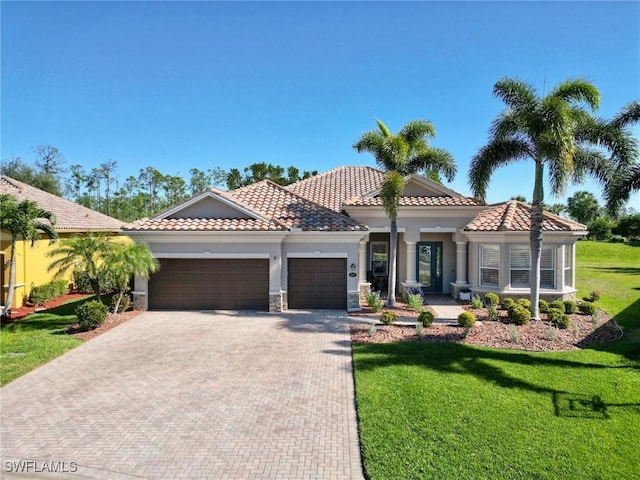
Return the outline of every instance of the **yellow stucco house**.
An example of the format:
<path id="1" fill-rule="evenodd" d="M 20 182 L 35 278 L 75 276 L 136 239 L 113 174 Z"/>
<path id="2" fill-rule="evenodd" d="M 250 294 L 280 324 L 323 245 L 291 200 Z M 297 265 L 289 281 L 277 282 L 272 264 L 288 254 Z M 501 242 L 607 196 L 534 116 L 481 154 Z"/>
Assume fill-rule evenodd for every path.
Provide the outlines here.
<path id="1" fill-rule="evenodd" d="M 40 208 L 53 212 L 57 218 L 56 229 L 60 239 L 76 234 L 91 232 L 99 232 L 116 235 L 120 235 L 123 222 L 67 200 L 6 176 L 0 176 L 0 194 L 9 194 L 15 196 L 19 201 L 28 200 L 35 202 Z M 48 272 L 48 266 L 51 260 L 46 256 L 51 246 L 49 239 L 44 237 L 32 246 L 30 242 L 18 241 L 16 247 L 16 287 L 11 308 L 18 308 L 23 305 L 24 298 L 29 295 L 30 289 L 34 286 L 45 284 L 53 280 L 54 272 Z M 0 232 L 0 283 L 1 289 L 0 302 L 3 306 L 7 296 L 7 290 L 9 278 L 9 264 L 11 245 L 11 237 L 5 232 Z"/>

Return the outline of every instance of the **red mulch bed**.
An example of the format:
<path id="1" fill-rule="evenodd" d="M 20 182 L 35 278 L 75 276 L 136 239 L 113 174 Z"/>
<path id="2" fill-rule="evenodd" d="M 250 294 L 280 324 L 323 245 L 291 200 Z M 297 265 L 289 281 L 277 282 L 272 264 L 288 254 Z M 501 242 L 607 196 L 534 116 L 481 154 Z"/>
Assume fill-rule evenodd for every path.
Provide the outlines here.
<path id="1" fill-rule="evenodd" d="M 46 302 L 42 305 L 38 306 L 37 311 L 39 312 L 55 308 L 65 303 L 87 297 L 91 295 L 84 293 L 70 293 L 72 294 L 67 294 L 50 301 Z M 24 305 L 21 307 L 16 309 L 12 309 L 8 318 L 3 317 L 3 323 L 9 323 L 17 321 L 35 312 L 37 307 L 31 306 Z"/>
<path id="2" fill-rule="evenodd" d="M 142 313 L 142 311 L 133 310 L 117 314 L 109 313 L 104 323 L 99 327 L 94 330 L 88 331 L 80 331 L 78 324 L 74 325 L 66 332 L 75 337 L 84 340 L 89 340 L 113 328 Z M 12 309 L 10 317 L 6 319 L 3 317 L 3 323 L 11 323 L 16 322 L 37 311 L 39 313 L 55 308 L 65 303 L 91 296 L 90 294 L 82 293 L 73 293 L 64 295 L 58 298 L 45 303 L 44 305 L 38 306 L 37 310 L 34 306 L 24 306 L 17 309 Z"/>
<path id="3" fill-rule="evenodd" d="M 541 321 L 531 321 L 528 325 L 518 326 L 508 323 L 506 311 L 499 311 L 499 321 L 488 320 L 486 309 L 473 310 L 477 320 L 483 323 L 471 329 L 466 337 L 464 327 L 435 323 L 429 327 L 423 329 L 422 336 L 417 335 L 415 325 L 376 325 L 376 333 L 372 338 L 369 332 L 370 325 L 362 323 L 350 325 L 352 342 L 373 343 L 400 342 L 452 342 L 498 348 L 537 351 L 558 351 L 582 348 L 592 344 L 608 342 L 620 337 L 622 332 L 616 323 L 604 311 L 600 311 L 600 326 L 594 330 L 592 316 L 575 314 L 570 315 L 571 323 L 567 330 L 556 329 L 556 339 L 550 339 L 551 326 L 543 313 Z M 418 313 L 410 311 L 404 304 L 395 309 L 399 316 L 398 321 L 413 321 Z M 352 316 L 379 318 L 380 313 L 373 313 L 369 308 Z M 518 337 L 517 342 L 510 332 L 515 330 Z"/>

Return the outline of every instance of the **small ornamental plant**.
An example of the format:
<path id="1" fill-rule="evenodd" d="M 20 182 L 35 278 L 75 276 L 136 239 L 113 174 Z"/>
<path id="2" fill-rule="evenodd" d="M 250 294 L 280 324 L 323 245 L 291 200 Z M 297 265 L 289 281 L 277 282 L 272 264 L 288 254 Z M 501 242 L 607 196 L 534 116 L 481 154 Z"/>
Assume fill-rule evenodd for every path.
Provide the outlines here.
<path id="1" fill-rule="evenodd" d="M 491 304 L 487 305 L 487 311 L 488 319 L 492 321 L 497 321 L 498 319 L 498 313 L 497 309 L 495 305 Z"/>
<path id="2" fill-rule="evenodd" d="M 471 312 L 467 311 L 460 313 L 457 318 L 458 325 L 462 326 L 463 327 L 469 327 L 469 328 L 474 326 L 476 321 L 475 315 Z"/>
<path id="3" fill-rule="evenodd" d="M 93 300 L 84 303 L 77 307 L 75 312 L 77 316 L 79 325 L 81 329 L 86 331 L 93 330 L 103 324 L 108 314 L 108 307 L 97 300 Z"/>
<path id="4" fill-rule="evenodd" d="M 499 302 L 499 298 L 497 294 L 490 292 L 489 292 L 484 295 L 484 301 L 487 306 L 497 306 Z"/>
<path id="5" fill-rule="evenodd" d="M 474 295 L 473 296 L 470 301 L 470 305 L 472 309 L 479 309 L 483 308 L 483 304 L 482 300 L 478 294 Z"/>
<path id="6" fill-rule="evenodd" d="M 547 313 L 549 308 L 549 305 L 547 301 L 543 299 L 540 299 L 538 303 L 540 313 Z"/>
<path id="7" fill-rule="evenodd" d="M 377 331 L 377 328 L 375 324 L 371 324 L 368 329 L 368 333 L 371 338 L 373 338 L 375 335 Z"/>
<path id="8" fill-rule="evenodd" d="M 371 308 L 373 312 L 377 313 L 382 309 L 383 303 L 382 298 L 381 300 L 380 292 L 374 291 L 370 291 L 365 294 L 365 300 L 370 308 Z"/>
<path id="9" fill-rule="evenodd" d="M 423 296 L 419 293 L 407 293 L 405 296 L 405 302 L 412 310 L 416 311 L 420 311 L 423 307 Z"/>
<path id="10" fill-rule="evenodd" d="M 388 325 L 392 325 L 396 321 L 398 316 L 396 312 L 390 311 L 383 311 L 381 315 L 380 320 L 383 324 Z"/>
<path id="11" fill-rule="evenodd" d="M 583 315 L 594 315 L 596 311 L 596 309 L 595 305 L 591 302 L 582 302 L 579 306 L 579 312 Z"/>
<path id="12" fill-rule="evenodd" d="M 510 308 L 515 302 L 513 299 L 514 298 L 507 297 L 503 299 L 501 303 L 503 311 L 504 310 L 509 310 Z"/>
<path id="13" fill-rule="evenodd" d="M 528 324 L 531 318 L 531 312 L 524 306 L 520 304 L 514 305 L 510 311 L 510 316 L 514 324 L 519 325 L 524 325 Z"/>
<path id="14" fill-rule="evenodd" d="M 572 314 L 576 312 L 577 310 L 576 302 L 572 300 L 566 300 L 563 302 L 565 306 L 565 313 L 568 314 Z"/>
<path id="15" fill-rule="evenodd" d="M 434 321 L 434 315 L 430 312 L 426 310 L 423 310 L 419 315 L 417 320 L 419 324 L 420 324 L 424 327 L 429 327 Z"/>
<path id="16" fill-rule="evenodd" d="M 564 315 L 565 312 L 566 313 L 565 309 L 565 305 L 563 301 L 559 300 L 555 300 L 549 303 L 549 309 L 560 309 Z"/>

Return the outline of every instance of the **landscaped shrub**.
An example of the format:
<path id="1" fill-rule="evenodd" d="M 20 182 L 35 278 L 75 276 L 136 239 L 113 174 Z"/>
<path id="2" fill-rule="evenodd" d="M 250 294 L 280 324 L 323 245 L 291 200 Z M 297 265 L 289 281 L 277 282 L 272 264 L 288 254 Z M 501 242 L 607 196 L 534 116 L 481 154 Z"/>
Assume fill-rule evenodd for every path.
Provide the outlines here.
<path id="1" fill-rule="evenodd" d="M 593 302 L 597 301 L 599 300 L 601 295 L 599 290 L 594 290 L 590 292 L 590 301 Z"/>
<path id="2" fill-rule="evenodd" d="M 498 312 L 496 306 L 494 305 L 489 304 L 487 307 L 487 311 L 488 319 L 492 321 L 494 321 L 498 320 Z"/>
<path id="3" fill-rule="evenodd" d="M 108 313 L 108 307 L 97 300 L 93 300 L 84 303 L 76 308 L 75 312 L 78 318 L 79 327 L 83 330 L 92 330 L 100 326 L 105 320 Z"/>
<path id="4" fill-rule="evenodd" d="M 457 321 L 460 326 L 467 327 L 473 327 L 475 324 L 475 320 L 476 322 L 475 316 L 472 312 L 466 311 L 461 313 L 460 313 L 458 317 L 457 316 Z"/>
<path id="5" fill-rule="evenodd" d="M 561 310 L 564 315 L 565 311 L 565 305 L 563 301 L 559 300 L 555 300 L 549 303 L 549 309 L 557 309 Z"/>
<path id="6" fill-rule="evenodd" d="M 73 282 L 76 293 L 94 293 L 89 280 L 88 274 L 84 271 L 73 271 Z M 101 292 L 109 292 L 115 290 L 117 286 L 109 274 L 105 271 L 101 271 L 98 278 Z"/>
<path id="7" fill-rule="evenodd" d="M 578 307 L 581 314 L 586 315 L 594 315 L 594 314 L 596 310 L 596 306 L 591 302 L 582 302 Z"/>
<path id="8" fill-rule="evenodd" d="M 67 293 L 68 293 L 68 282 L 65 280 L 61 280 L 55 281 L 43 285 L 32 287 L 28 300 L 33 304 L 38 305 L 57 298 Z"/>
<path id="9" fill-rule="evenodd" d="M 423 310 L 419 315 L 417 320 L 422 326 L 427 327 L 428 327 L 433 323 L 434 319 L 434 315 L 430 312 L 426 310 Z"/>
<path id="10" fill-rule="evenodd" d="M 542 299 L 540 299 L 538 304 L 539 308 L 539 311 L 542 313 L 547 313 L 549 308 L 549 305 L 547 301 Z"/>
<path id="11" fill-rule="evenodd" d="M 370 308 L 371 308 L 373 312 L 378 312 L 382 309 L 383 303 L 379 292 L 375 291 L 370 291 L 365 294 L 365 300 Z"/>
<path id="12" fill-rule="evenodd" d="M 132 301 L 130 295 L 124 294 L 121 300 L 118 308 L 118 312 L 115 312 L 115 306 L 119 295 L 113 295 L 110 306 L 110 311 L 117 313 L 121 313 L 127 311 L 132 305 Z"/>
<path id="13" fill-rule="evenodd" d="M 503 299 L 501 303 L 503 311 L 504 310 L 509 310 L 511 306 L 515 304 L 515 301 L 512 299 L 514 298 L 507 297 Z"/>
<path id="14" fill-rule="evenodd" d="M 561 319 L 564 314 L 564 313 L 561 309 L 557 308 L 549 308 L 547 314 L 549 322 L 554 325 L 555 325 L 562 320 Z"/>
<path id="15" fill-rule="evenodd" d="M 419 293 L 406 293 L 404 297 L 405 302 L 409 307 L 415 311 L 419 311 L 422 310 L 424 304 L 422 295 Z"/>
<path id="16" fill-rule="evenodd" d="M 517 301 L 517 304 L 522 306 L 526 308 L 526 309 L 530 309 L 531 307 L 531 301 L 528 299 L 522 298 Z"/>
<path id="17" fill-rule="evenodd" d="M 497 294 L 490 292 L 489 292 L 484 295 L 484 300 L 486 305 L 489 306 L 489 305 L 494 306 L 498 305 L 499 301 L 499 298 Z"/>
<path id="18" fill-rule="evenodd" d="M 531 312 L 525 306 L 520 304 L 515 304 L 510 310 L 510 316 L 513 322 L 517 325 L 524 325 L 530 322 L 531 316 Z"/>
<path id="19" fill-rule="evenodd" d="M 555 315 L 554 317 L 554 321 L 551 322 L 553 326 L 554 326 L 560 329 L 567 329 L 570 325 L 570 319 L 569 315 L 563 314 L 559 315 Z"/>
<path id="20" fill-rule="evenodd" d="M 471 308 L 475 309 L 479 309 L 483 308 L 483 303 L 480 297 L 476 293 L 471 299 L 470 304 Z"/>
<path id="21" fill-rule="evenodd" d="M 572 300 L 566 300 L 563 302 L 565 306 L 565 313 L 568 314 L 572 314 L 576 312 L 577 310 L 576 302 Z"/>
<path id="22" fill-rule="evenodd" d="M 385 311 L 381 313 L 380 321 L 386 325 L 390 325 L 394 323 L 397 319 L 397 313 L 392 311 Z"/>

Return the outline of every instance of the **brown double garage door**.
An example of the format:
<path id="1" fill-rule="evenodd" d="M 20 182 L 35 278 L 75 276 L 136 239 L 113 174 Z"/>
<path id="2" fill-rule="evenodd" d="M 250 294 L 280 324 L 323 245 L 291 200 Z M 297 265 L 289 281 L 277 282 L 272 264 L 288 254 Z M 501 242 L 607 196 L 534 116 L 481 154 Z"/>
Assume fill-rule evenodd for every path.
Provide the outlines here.
<path id="1" fill-rule="evenodd" d="M 149 309 L 194 309 L 269 310 L 269 259 L 184 259 L 160 259 L 160 270 L 151 276 L 148 283 Z M 288 308 L 300 309 L 309 308 L 346 308 L 347 300 L 346 295 L 347 279 L 345 258 L 289 258 L 288 263 Z"/>

